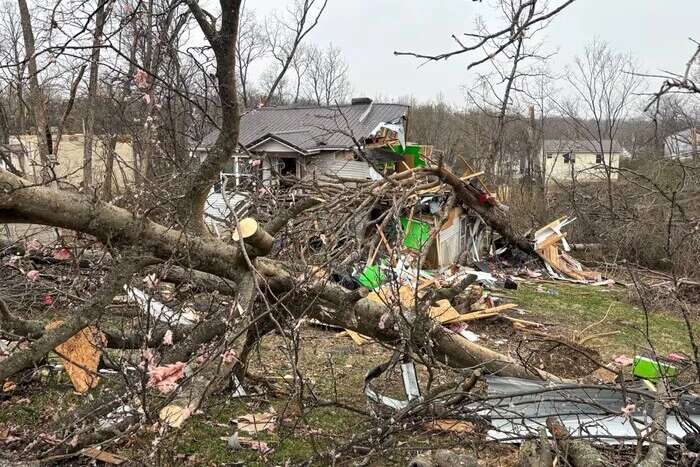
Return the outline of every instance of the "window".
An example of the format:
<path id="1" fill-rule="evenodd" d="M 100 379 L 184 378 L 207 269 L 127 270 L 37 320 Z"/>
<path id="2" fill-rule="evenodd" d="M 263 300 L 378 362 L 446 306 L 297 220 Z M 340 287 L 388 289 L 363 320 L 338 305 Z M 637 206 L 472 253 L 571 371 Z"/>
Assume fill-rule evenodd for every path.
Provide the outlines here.
<path id="1" fill-rule="evenodd" d="M 564 163 L 568 164 L 569 163 L 575 163 L 575 155 L 572 153 L 567 153 L 563 155 L 563 157 Z"/>
<path id="2" fill-rule="evenodd" d="M 596 163 L 599 164 L 600 164 L 604 162 L 603 158 L 603 154 L 596 154 Z"/>

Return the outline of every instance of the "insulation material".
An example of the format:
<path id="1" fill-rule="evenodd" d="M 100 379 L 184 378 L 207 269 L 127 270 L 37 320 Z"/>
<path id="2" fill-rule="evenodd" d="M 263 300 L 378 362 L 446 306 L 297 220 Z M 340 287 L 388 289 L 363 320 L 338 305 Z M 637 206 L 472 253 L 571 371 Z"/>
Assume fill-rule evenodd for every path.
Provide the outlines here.
<path id="1" fill-rule="evenodd" d="M 60 345 L 55 348 L 70 379 L 77 393 L 85 393 L 90 389 L 96 387 L 99 382 L 99 377 L 97 373 L 97 369 L 102 352 L 101 348 L 106 344 L 106 336 L 93 326 L 85 328 Z M 63 321 L 53 321 L 46 326 L 47 330 L 53 329 L 59 326 Z"/>
<path id="2" fill-rule="evenodd" d="M 198 320 L 198 316 L 192 311 L 177 312 L 167 306 L 147 295 L 142 291 L 137 288 L 126 285 L 124 287 L 130 300 L 136 302 L 143 310 L 148 312 L 154 319 L 172 324 L 183 325 L 194 325 Z"/>

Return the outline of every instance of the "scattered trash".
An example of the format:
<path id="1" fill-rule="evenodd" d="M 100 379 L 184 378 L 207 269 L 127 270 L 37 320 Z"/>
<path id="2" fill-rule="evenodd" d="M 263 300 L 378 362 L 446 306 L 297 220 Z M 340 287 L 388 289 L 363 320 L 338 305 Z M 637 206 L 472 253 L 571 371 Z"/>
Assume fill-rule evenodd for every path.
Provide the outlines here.
<path id="1" fill-rule="evenodd" d="M 53 258 L 57 260 L 62 261 L 70 260 L 72 257 L 72 255 L 69 249 L 64 247 L 59 249 L 55 250 L 53 254 Z"/>
<path id="2" fill-rule="evenodd" d="M 624 367 L 632 365 L 634 361 L 633 359 L 625 355 L 621 355 L 617 357 L 612 361 L 617 364 Z"/>
<path id="3" fill-rule="evenodd" d="M 237 426 L 238 430 L 254 434 L 261 432 L 273 432 L 276 428 L 278 415 L 272 409 L 270 412 L 243 415 L 237 419 Z"/>
<path id="4" fill-rule="evenodd" d="M 674 379 L 678 374 L 678 368 L 667 363 L 662 362 L 660 358 L 655 359 L 648 357 L 638 355 L 634 357 L 633 364 L 633 376 L 655 382 L 664 377 Z"/>
<path id="5" fill-rule="evenodd" d="M 176 382 L 184 377 L 184 373 L 183 370 L 186 365 L 182 362 L 176 362 L 176 363 L 160 367 L 150 367 L 148 371 L 149 379 L 147 385 L 149 387 L 155 387 L 162 393 L 166 394 L 172 392 L 177 386 Z"/>
<path id="6" fill-rule="evenodd" d="M 399 410 L 406 407 L 411 400 L 421 398 L 420 390 L 417 379 L 414 362 L 410 361 L 401 364 L 402 378 L 407 399 L 402 401 L 386 396 L 380 394 L 373 390 L 370 383 L 379 376 L 396 363 L 398 359 L 398 354 L 396 354 L 390 361 L 380 365 L 369 371 L 365 379 L 365 384 L 364 391 L 368 399 L 381 404 L 395 410 Z"/>
<path id="7" fill-rule="evenodd" d="M 155 319 L 172 324 L 183 325 L 193 325 L 198 321 L 199 317 L 192 309 L 183 309 L 180 313 L 176 311 L 147 295 L 142 291 L 137 288 L 126 285 L 124 287 L 129 299 L 136 302 L 144 311 L 149 313 Z"/>

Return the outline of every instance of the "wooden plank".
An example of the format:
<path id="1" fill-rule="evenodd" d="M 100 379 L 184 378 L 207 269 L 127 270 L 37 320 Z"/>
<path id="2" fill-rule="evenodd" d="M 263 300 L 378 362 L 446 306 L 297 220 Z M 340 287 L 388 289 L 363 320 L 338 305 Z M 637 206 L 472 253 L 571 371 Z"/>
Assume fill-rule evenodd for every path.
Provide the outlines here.
<path id="1" fill-rule="evenodd" d="M 447 324 L 462 322 L 489 317 L 497 315 L 501 312 L 507 310 L 517 308 L 518 304 L 506 304 L 478 311 L 471 313 L 461 315 L 457 318 L 446 321 Z"/>
<path id="2" fill-rule="evenodd" d="M 347 334 L 348 334 L 353 341 L 353 342 L 359 346 L 361 346 L 371 341 L 370 340 L 369 338 L 349 329 L 346 329 Z"/>
<path id="3" fill-rule="evenodd" d="M 473 178 L 475 178 L 479 177 L 485 173 L 482 171 L 478 172 L 477 172 L 461 177 L 460 178 L 461 181 L 466 182 Z"/>
<path id="4" fill-rule="evenodd" d="M 459 312 L 451 306 L 451 305 L 448 299 L 438 300 L 437 305 L 428 309 L 428 316 L 437 321 L 441 323 L 452 322 L 452 320 L 458 319 L 461 316 Z"/>
<path id="5" fill-rule="evenodd" d="M 548 237 L 537 245 L 536 244 L 536 249 L 544 249 L 558 242 L 566 236 L 566 233 L 560 234 L 556 234 L 554 233 Z"/>

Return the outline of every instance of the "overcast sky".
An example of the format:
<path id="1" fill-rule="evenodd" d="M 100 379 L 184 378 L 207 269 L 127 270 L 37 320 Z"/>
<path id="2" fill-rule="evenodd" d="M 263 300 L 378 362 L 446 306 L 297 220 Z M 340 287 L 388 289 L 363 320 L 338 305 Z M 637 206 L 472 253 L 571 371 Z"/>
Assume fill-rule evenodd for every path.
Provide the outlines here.
<path id="1" fill-rule="evenodd" d="M 456 56 L 447 61 L 429 63 L 419 68 L 421 62 L 414 58 L 393 56 L 394 50 L 436 53 L 455 47 L 450 35 L 474 30 L 474 21 L 480 14 L 491 25 L 496 17 L 492 6 L 494 0 L 486 0 L 482 3 L 465 0 L 329 0 L 327 10 L 310 40 L 322 46 L 330 42 L 341 48 L 350 67 L 354 95 L 391 98 L 411 95 L 420 100 L 433 99 L 440 95 L 457 106 L 464 102 L 461 86 L 470 82 L 475 74 L 466 70 L 466 56 Z M 700 0 L 578 0 L 555 18 L 541 39 L 545 39 L 548 50 L 559 52 L 551 61 L 551 67 L 556 70 L 564 69 L 594 36 L 609 42 L 614 50 L 632 53 L 647 72 L 657 72 L 662 69 L 681 71 L 694 49 L 688 37 L 692 35 L 700 41 Z M 288 0 L 247 0 L 247 8 L 259 10 L 259 18 L 273 8 L 282 8 Z"/>

